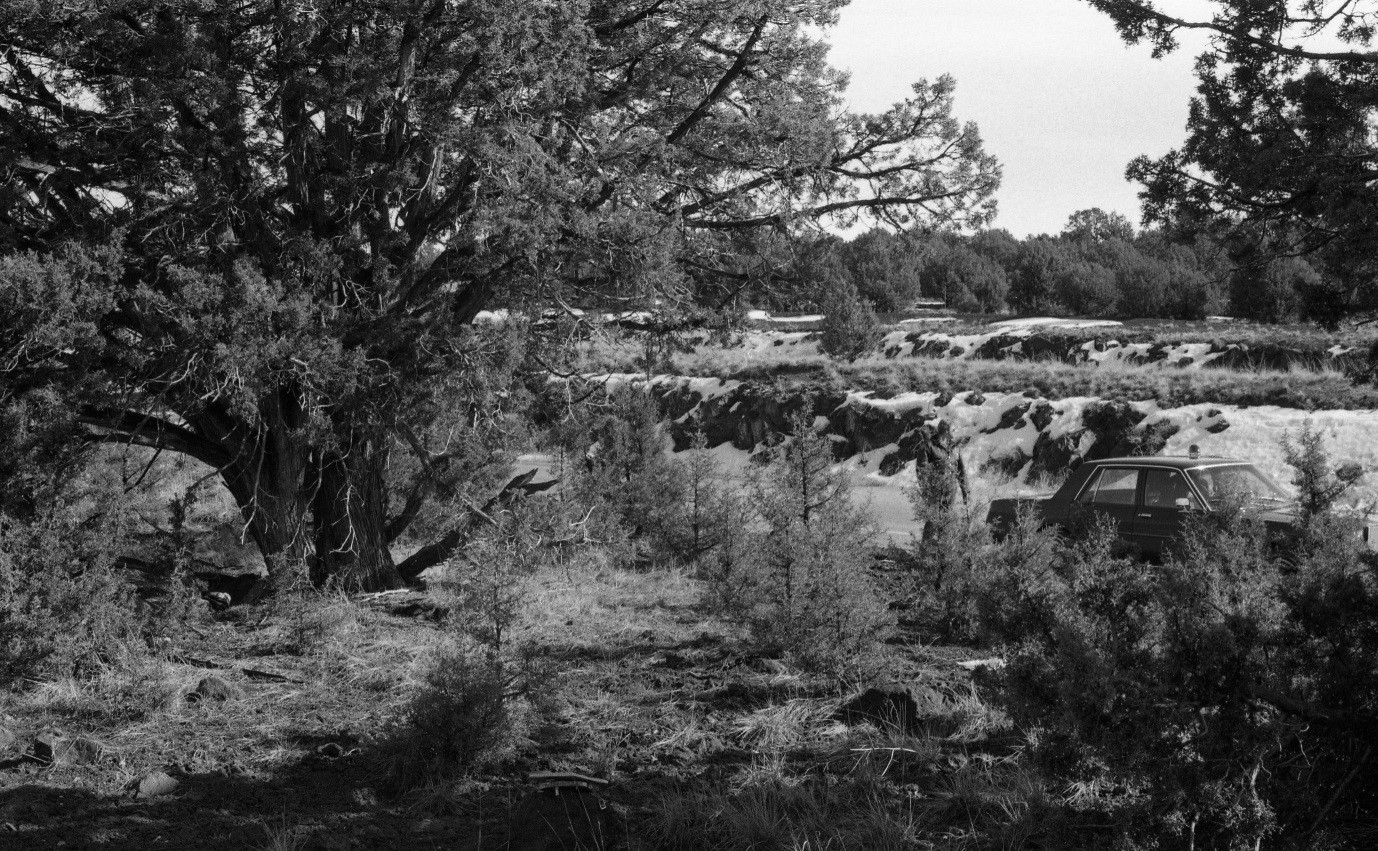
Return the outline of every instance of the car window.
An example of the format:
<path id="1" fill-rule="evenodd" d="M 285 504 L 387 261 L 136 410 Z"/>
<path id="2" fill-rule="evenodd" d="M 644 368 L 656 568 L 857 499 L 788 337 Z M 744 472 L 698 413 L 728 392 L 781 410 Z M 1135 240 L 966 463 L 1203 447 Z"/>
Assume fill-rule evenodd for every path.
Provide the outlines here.
<path id="1" fill-rule="evenodd" d="M 1098 472 L 1079 500 L 1085 504 L 1109 506 L 1132 506 L 1135 500 L 1139 471 L 1134 469 L 1112 468 L 1104 468 Z"/>
<path id="2" fill-rule="evenodd" d="M 1184 474 L 1179 470 L 1145 470 L 1144 503 L 1145 508 L 1176 508 L 1177 499 L 1184 498 L 1189 500 L 1189 506 L 1193 509 L 1200 508 L 1199 502 L 1192 492 Z"/>
<path id="3" fill-rule="evenodd" d="M 1208 501 L 1227 499 L 1232 495 L 1247 502 L 1258 500 L 1273 502 L 1288 502 L 1291 498 L 1287 492 L 1251 465 L 1245 464 L 1221 465 L 1191 469 L 1189 473 Z"/>

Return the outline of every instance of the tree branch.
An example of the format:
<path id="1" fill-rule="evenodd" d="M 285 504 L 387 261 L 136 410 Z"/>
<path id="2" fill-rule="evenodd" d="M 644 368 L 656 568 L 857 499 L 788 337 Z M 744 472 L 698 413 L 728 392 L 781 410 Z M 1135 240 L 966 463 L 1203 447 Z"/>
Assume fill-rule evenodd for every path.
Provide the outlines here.
<path id="1" fill-rule="evenodd" d="M 422 548 L 399 564 L 397 569 L 404 581 L 413 582 L 424 570 L 444 562 L 468 540 L 480 522 L 492 522 L 492 513 L 510 505 L 520 497 L 548 490 L 558 484 L 558 480 L 533 484 L 532 480 L 539 470 L 533 469 L 514 478 L 480 508 L 473 507 L 456 528 L 439 540 Z"/>
<path id="2" fill-rule="evenodd" d="M 1372 740 L 1378 738 L 1378 715 L 1320 706 L 1290 696 L 1278 691 L 1260 686 L 1251 686 L 1248 690 L 1250 696 L 1283 712 L 1309 722 L 1348 729 L 1361 738 Z"/>
<path id="3" fill-rule="evenodd" d="M 232 460 L 231 455 L 221 447 L 186 428 L 169 422 L 153 415 L 135 411 L 104 409 L 87 406 L 78 413 L 77 422 L 98 430 L 102 439 L 114 436 L 122 437 L 137 445 L 168 450 L 187 455 L 216 468 L 224 467 Z"/>
<path id="4" fill-rule="evenodd" d="M 1253 34 L 1243 27 L 1231 27 L 1219 22 L 1191 21 L 1160 12 L 1149 3 L 1132 0 L 1087 0 L 1090 4 L 1115 20 L 1128 40 L 1138 41 L 1140 37 L 1134 34 L 1136 29 L 1129 24 L 1151 22 L 1166 31 L 1179 29 L 1215 32 L 1230 39 L 1247 43 L 1280 56 L 1317 61 L 1358 62 L 1368 64 L 1378 63 L 1378 51 L 1312 51 L 1286 45 Z M 1288 23 L 1305 23 L 1305 20 L 1289 18 Z"/>
<path id="5" fill-rule="evenodd" d="M 606 36 L 618 31 L 630 28 L 654 15 L 658 10 L 666 4 L 667 0 L 656 0 L 650 5 L 619 20 L 598 25 L 593 28 L 595 35 Z"/>
<path id="6" fill-rule="evenodd" d="M 725 94 L 730 87 L 745 71 L 751 59 L 751 52 L 763 33 L 768 20 L 764 15 L 757 22 L 751 34 L 742 48 L 735 61 L 724 74 L 712 90 L 684 121 L 666 137 L 667 144 L 676 144 L 690 132 L 707 113 L 711 106 Z"/>

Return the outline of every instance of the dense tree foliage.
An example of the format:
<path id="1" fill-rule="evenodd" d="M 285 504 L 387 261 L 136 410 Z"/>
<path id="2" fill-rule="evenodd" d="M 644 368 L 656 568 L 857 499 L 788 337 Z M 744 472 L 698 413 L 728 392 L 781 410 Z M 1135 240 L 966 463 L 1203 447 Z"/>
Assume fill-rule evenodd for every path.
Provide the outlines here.
<path id="1" fill-rule="evenodd" d="M 430 426 L 448 418 L 472 431 L 500 426 L 504 394 L 484 377 L 510 367 L 508 343 L 468 328 L 485 306 L 631 298 L 656 287 L 672 298 L 696 288 L 728 295 L 753 275 L 753 232 L 789 233 L 812 221 L 870 218 L 896 226 L 967 227 L 987 220 L 1000 171 L 973 129 L 952 118 L 953 80 L 917 83 L 910 98 L 880 115 L 852 115 L 841 106 L 841 77 L 826 66 L 818 32 L 833 21 L 841 0 L 594 0 L 584 3 L 528 3 L 509 0 L 363 0 L 354 3 L 4 0 L 0 4 L 0 250 L 8 256 L 1 286 L 0 397 L 10 411 L 31 394 L 43 394 L 80 433 L 190 454 L 215 468 L 243 510 L 246 528 L 274 571 L 310 562 L 316 579 L 374 588 L 399 581 L 387 544 L 403 533 L 427 496 L 453 486 L 456 453 L 434 450 Z M 400 494 L 389 492 L 399 446 L 416 455 L 416 481 Z"/>
<path id="2" fill-rule="evenodd" d="M 1006 307 L 1009 290 L 1009 275 L 996 261 L 982 254 L 969 245 L 956 240 L 943 240 L 934 242 L 924 264 L 924 279 L 927 283 L 927 294 L 934 298 L 939 298 L 956 310 L 986 313 L 1003 311 Z"/>
<path id="3" fill-rule="evenodd" d="M 905 235 L 893 239 L 885 231 L 873 230 L 835 248 L 844 275 L 864 298 L 870 301 L 877 311 L 890 312 L 906 307 L 922 294 L 923 254 L 921 250 L 904 250 Z"/>
<path id="4" fill-rule="evenodd" d="M 1184 146 L 1158 159 L 1138 158 L 1129 167 L 1130 178 L 1144 182 L 1145 211 L 1150 218 L 1188 229 L 1208 228 L 1268 256 L 1309 255 L 1328 272 L 1321 288 L 1312 290 L 1300 306 L 1320 321 L 1334 322 L 1338 314 L 1378 304 L 1372 246 L 1378 234 L 1378 173 L 1372 123 L 1378 103 L 1378 54 L 1372 48 L 1378 5 L 1364 0 L 1215 0 L 1211 15 L 1192 20 L 1167 14 L 1145 0 L 1087 0 L 1112 17 L 1127 41 L 1148 41 L 1159 54 L 1177 48 L 1176 36 L 1184 30 L 1203 30 L 1211 36 L 1210 47 L 1198 62 L 1199 94 L 1192 104 Z"/>
<path id="5" fill-rule="evenodd" d="M 1074 212 L 1069 218 L 1061 236 L 1069 239 L 1095 242 L 1099 242 L 1111 239 L 1132 240 L 1134 236 L 1133 224 L 1122 214 L 1105 211 L 1099 208 L 1091 208 Z"/>
<path id="6" fill-rule="evenodd" d="M 977 313 L 1019 312 L 1104 316 L 1154 316 L 1190 319 L 1227 311 L 1279 321 L 1296 318 L 1296 310 L 1261 316 L 1251 294 L 1237 290 L 1238 309 L 1230 301 L 1230 281 L 1257 281 L 1260 269 L 1229 262 L 1221 245 L 1207 237 L 1180 239 L 1154 228 L 1137 233 L 1124 216 L 1094 208 L 1074 213 L 1058 236 L 1036 235 L 1020 241 L 1004 230 L 980 230 L 969 236 L 949 231 L 930 233 L 871 231 L 849 242 L 830 237 L 810 242 L 792 258 L 799 286 L 789 291 L 797 308 L 819 305 L 830 281 L 846 280 L 881 313 L 912 306 L 918 298 L 940 299 L 954 310 Z M 1320 278 L 1315 276 L 1287 279 L 1301 287 Z M 1304 259 L 1294 259 L 1297 268 L 1312 269 Z M 752 293 L 759 298 L 769 295 L 759 288 Z M 1299 292 L 1290 307 L 1301 301 Z"/>

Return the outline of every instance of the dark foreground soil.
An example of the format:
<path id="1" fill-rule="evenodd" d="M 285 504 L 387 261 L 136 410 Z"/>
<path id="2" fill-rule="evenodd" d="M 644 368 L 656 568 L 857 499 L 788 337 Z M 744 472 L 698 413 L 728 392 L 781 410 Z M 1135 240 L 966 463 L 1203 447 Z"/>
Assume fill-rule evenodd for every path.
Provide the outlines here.
<path id="1" fill-rule="evenodd" d="M 407 706 L 447 629 L 436 617 L 436 599 L 417 594 L 358 599 L 320 598 L 219 614 L 168 640 L 159 658 L 96 683 L 46 682 L 0 694 L 0 725 L 16 735 L 0 752 L 0 849 L 539 849 L 568 847 L 655 848 L 677 831 L 676 847 L 696 847 L 673 819 L 699 820 L 697 812 L 667 812 L 692 795 L 734 795 L 759 783 L 790 790 L 809 779 L 829 788 L 863 775 L 886 781 L 866 794 L 893 813 L 921 805 L 942 817 L 951 776 L 1009 756 L 958 662 L 971 656 L 960 651 L 897 645 L 879 676 L 918 696 L 921 730 L 852 729 L 838 721 L 838 707 L 864 683 L 808 678 L 778 660 L 752 657 L 736 632 L 701 609 L 693 581 L 674 573 L 594 570 L 552 576 L 532 593 L 526 638 L 539 646 L 550 672 L 538 685 L 541 716 L 502 765 L 412 783 L 400 790 L 395 782 L 401 751 L 418 746 L 407 725 Z M 52 731 L 95 743 L 94 753 L 80 764 L 47 765 L 32 754 L 35 736 Z M 611 781 L 597 793 L 539 791 L 531 772 L 578 772 Z M 168 793 L 142 798 L 136 786 L 156 770 L 178 781 Z M 228 686 L 227 700 L 193 697 L 207 676 Z"/>

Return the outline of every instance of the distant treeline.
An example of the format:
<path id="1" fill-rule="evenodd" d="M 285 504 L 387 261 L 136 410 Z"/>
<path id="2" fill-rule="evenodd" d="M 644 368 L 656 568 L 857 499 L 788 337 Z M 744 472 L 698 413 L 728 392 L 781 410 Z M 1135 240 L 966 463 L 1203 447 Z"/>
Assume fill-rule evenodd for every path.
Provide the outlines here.
<path id="1" fill-rule="evenodd" d="M 876 229 L 848 241 L 828 235 L 799 247 L 793 266 L 795 286 L 760 294 L 758 301 L 782 309 L 822 304 L 825 292 L 850 286 L 880 314 L 902 311 L 920 299 L 942 299 L 954 311 L 974 313 L 1042 313 L 1096 317 L 1154 317 L 1193 319 L 1222 314 L 1270 322 L 1313 320 L 1332 325 L 1351 308 L 1342 282 L 1330 279 L 1318 262 L 1298 257 L 1274 257 L 1229 247 L 1202 235 L 1189 240 L 1173 239 L 1155 228 L 1137 232 L 1124 216 L 1095 209 L 1073 213 L 1062 233 L 1018 239 L 1005 230 L 983 230 L 972 235 L 897 233 Z"/>

